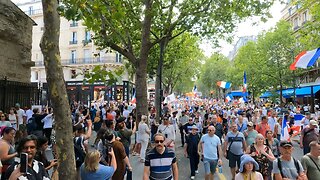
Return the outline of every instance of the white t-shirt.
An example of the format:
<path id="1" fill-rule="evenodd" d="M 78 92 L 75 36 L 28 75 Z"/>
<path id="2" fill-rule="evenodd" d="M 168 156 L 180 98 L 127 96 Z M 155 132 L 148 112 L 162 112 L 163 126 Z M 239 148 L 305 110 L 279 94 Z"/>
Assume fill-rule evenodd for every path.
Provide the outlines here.
<path id="1" fill-rule="evenodd" d="M 22 124 L 23 124 L 23 116 L 27 116 L 26 115 L 23 109 L 19 108 L 21 109 L 17 110 L 18 121 L 19 125 Z"/>
<path id="2" fill-rule="evenodd" d="M 52 128 L 53 120 L 53 116 L 52 115 L 54 114 L 48 114 L 44 119 L 43 117 L 42 121 L 44 124 L 43 128 L 45 129 L 48 128 Z"/>
<path id="3" fill-rule="evenodd" d="M 32 117 L 33 113 L 34 112 L 30 109 L 28 109 L 25 114 L 26 114 L 27 118 L 27 121 Z"/>
<path id="4" fill-rule="evenodd" d="M 166 136 L 166 140 L 165 140 L 166 142 L 170 140 L 176 141 L 175 140 L 175 133 L 173 125 L 168 125 L 168 126 L 161 124 L 160 126 L 159 124 L 158 131 L 157 133 L 161 133 L 165 135 Z"/>

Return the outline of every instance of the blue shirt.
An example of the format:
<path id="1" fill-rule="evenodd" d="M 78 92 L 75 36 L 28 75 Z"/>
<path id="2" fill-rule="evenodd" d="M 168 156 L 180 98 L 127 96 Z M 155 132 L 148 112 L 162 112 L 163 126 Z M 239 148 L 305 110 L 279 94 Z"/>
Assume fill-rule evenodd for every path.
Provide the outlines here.
<path id="1" fill-rule="evenodd" d="M 216 135 L 214 135 L 211 137 L 207 134 L 206 134 L 202 136 L 200 142 L 204 143 L 203 144 L 203 152 L 204 158 L 211 160 L 217 160 L 218 158 L 217 148 L 219 144 L 220 146 L 221 144 L 220 138 Z"/>
<path id="2" fill-rule="evenodd" d="M 114 172 L 114 168 L 111 166 L 107 166 L 99 164 L 99 167 L 97 171 L 93 172 L 89 172 L 85 170 L 84 163 L 83 163 L 80 169 L 81 177 L 82 180 L 107 180 L 111 179 L 112 176 Z"/>

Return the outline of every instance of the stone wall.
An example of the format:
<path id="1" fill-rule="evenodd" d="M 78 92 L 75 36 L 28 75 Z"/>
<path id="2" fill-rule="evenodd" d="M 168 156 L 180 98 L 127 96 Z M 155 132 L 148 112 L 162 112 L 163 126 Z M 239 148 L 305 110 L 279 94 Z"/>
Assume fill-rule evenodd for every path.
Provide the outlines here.
<path id="1" fill-rule="evenodd" d="M 22 82 L 26 83 L 30 83 L 31 71 L 31 66 L 34 66 L 34 62 L 31 61 L 32 37 L 32 27 L 36 23 L 31 19 L 14 4 L 9 0 L 0 0 L 0 62 L 1 66 L 0 75 L 0 79 L 7 76 L 8 80 Z"/>

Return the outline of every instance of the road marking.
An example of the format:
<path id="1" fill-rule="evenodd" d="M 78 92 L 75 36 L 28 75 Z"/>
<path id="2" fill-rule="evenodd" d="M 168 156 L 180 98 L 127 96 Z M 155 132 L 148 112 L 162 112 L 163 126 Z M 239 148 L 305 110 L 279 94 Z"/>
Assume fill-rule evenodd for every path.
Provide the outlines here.
<path id="1" fill-rule="evenodd" d="M 221 173 L 219 173 L 219 169 L 217 167 L 216 170 L 218 176 L 220 180 L 226 180 L 226 177 Z"/>

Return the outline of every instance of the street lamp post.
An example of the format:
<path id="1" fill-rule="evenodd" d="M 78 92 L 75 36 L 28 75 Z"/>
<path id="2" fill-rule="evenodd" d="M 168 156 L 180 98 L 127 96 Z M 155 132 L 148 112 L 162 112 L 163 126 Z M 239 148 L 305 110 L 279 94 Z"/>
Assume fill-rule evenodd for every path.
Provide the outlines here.
<path id="1" fill-rule="evenodd" d="M 293 69 L 293 96 L 294 106 L 296 106 L 296 81 L 295 72 Z M 293 62 L 295 61 L 294 50 L 293 49 L 291 50 Z"/>

